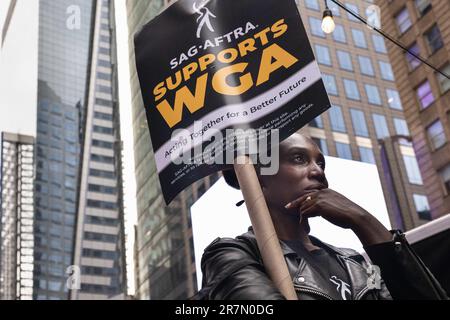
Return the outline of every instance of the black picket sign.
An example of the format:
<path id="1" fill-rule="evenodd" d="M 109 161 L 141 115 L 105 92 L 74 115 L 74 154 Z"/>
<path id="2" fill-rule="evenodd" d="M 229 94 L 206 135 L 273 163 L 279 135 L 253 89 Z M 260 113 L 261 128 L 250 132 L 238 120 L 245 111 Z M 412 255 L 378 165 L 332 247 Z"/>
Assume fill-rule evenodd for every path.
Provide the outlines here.
<path id="1" fill-rule="evenodd" d="M 265 130 L 277 130 L 281 142 L 316 117 L 330 108 L 330 103 L 309 41 L 294 0 L 235 0 L 179 0 L 145 26 L 135 37 L 136 64 L 158 172 L 166 204 L 171 202 L 177 194 L 196 181 L 215 172 L 228 168 L 234 163 L 229 151 L 253 153 L 251 149 L 238 150 L 243 146 L 236 142 L 243 137 L 248 138 L 252 135 L 259 142 L 264 140 L 269 148 L 271 140 Z"/>

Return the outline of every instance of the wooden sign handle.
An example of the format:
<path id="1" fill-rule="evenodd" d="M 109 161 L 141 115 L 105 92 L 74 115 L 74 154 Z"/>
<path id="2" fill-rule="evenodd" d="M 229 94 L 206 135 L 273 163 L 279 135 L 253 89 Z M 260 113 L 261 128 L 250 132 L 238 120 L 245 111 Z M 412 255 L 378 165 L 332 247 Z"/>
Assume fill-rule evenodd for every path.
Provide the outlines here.
<path id="1" fill-rule="evenodd" d="M 234 169 L 244 197 L 250 218 L 265 268 L 275 285 L 287 300 L 298 300 L 298 298 L 285 260 L 280 245 L 266 202 L 255 171 L 254 165 L 250 157 L 246 156 L 240 156 L 235 159 Z"/>

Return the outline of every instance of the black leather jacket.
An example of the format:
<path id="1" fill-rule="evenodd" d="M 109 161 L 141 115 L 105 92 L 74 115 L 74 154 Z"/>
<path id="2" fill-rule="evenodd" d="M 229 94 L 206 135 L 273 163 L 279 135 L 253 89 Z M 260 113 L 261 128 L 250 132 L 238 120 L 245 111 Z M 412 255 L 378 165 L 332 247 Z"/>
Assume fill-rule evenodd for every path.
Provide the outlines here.
<path id="1" fill-rule="evenodd" d="M 397 231 L 393 232 L 393 241 L 364 248 L 373 263 L 380 268 L 382 280 L 379 290 L 368 285 L 369 274 L 368 269 L 369 265 L 359 253 L 350 249 L 337 248 L 321 242 L 317 239 L 311 237 L 312 242 L 316 245 L 330 250 L 335 253 L 338 259 L 347 270 L 352 288 L 352 299 L 356 300 L 401 299 L 448 299 L 445 292 L 434 277 L 424 265 L 410 247 L 403 234 Z M 218 238 L 206 248 L 201 263 L 203 275 L 203 288 L 199 295 L 204 299 L 219 300 L 277 300 L 284 299 L 265 272 L 254 234 L 251 230 L 235 239 Z M 327 288 L 317 271 L 280 240 L 281 247 L 299 300 L 332 299 L 322 288 Z"/>

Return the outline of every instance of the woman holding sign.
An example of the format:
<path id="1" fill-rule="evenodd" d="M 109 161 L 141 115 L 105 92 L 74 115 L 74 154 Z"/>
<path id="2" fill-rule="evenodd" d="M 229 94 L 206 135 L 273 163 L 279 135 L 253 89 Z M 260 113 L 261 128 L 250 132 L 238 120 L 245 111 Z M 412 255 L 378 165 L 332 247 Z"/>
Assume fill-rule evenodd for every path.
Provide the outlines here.
<path id="1" fill-rule="evenodd" d="M 375 218 L 368 212 L 342 195 L 328 188 L 328 184 L 325 174 L 325 158 L 315 143 L 309 138 L 300 134 L 295 134 L 280 144 L 280 168 L 275 176 L 259 176 L 261 186 L 298 298 L 302 300 L 328 299 L 333 300 L 410 299 L 447 299 L 446 294 L 434 277 L 415 254 L 400 231 L 390 232 Z M 253 231 L 251 230 L 235 239 L 217 239 L 206 249 L 202 259 L 203 285 L 200 297 L 205 299 L 258 300 L 284 299 L 267 274 L 264 267 Z M 373 264 L 368 263 L 358 252 L 348 249 L 336 248 L 310 236 L 308 218 L 319 216 L 340 227 L 350 229 L 358 236 Z M 239 189 L 239 185 L 233 171 L 228 171 L 223 174 L 229 185 Z"/>

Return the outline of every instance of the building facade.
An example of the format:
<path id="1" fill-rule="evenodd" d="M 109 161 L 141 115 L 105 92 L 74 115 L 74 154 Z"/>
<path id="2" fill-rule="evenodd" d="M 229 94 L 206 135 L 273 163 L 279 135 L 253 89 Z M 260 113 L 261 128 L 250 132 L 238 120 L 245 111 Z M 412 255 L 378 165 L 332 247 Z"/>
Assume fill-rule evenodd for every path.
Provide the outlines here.
<path id="1" fill-rule="evenodd" d="M 34 249 L 33 222 L 34 209 L 33 202 L 33 182 L 35 173 L 34 160 L 34 137 L 2 132 L 1 137 L 0 162 L 0 261 L 0 300 L 32 300 L 33 284 L 33 255 Z"/>
<path id="2" fill-rule="evenodd" d="M 136 295 L 138 299 L 185 299 L 193 295 L 197 290 L 192 231 L 190 220 L 190 206 L 219 178 L 218 174 L 199 181 L 176 198 L 170 206 L 166 206 L 162 195 L 143 103 L 136 68 L 134 54 L 134 35 L 147 23 L 157 15 L 168 5 L 169 1 L 159 0 L 127 0 L 130 49 L 130 62 L 135 159 L 137 194 L 138 222 L 136 229 L 135 257 Z"/>
<path id="3" fill-rule="evenodd" d="M 1 109 L 12 111 L 1 117 L 13 123 L 29 122 L 35 141 L 34 219 L 33 224 L 33 276 L 32 297 L 39 300 L 86 299 L 107 299 L 126 295 L 127 288 L 125 258 L 120 127 L 117 93 L 117 65 L 115 37 L 114 3 L 109 0 L 63 0 L 59 1 L 41 0 L 28 4 L 11 0 L 3 33 L 1 59 L 2 66 L 17 65 L 16 69 L 21 78 L 17 80 L 12 72 L 10 81 L 2 81 Z M 21 93 L 35 100 L 21 101 Z M 25 108 L 26 116 L 13 112 Z M 22 50 L 21 46 L 31 44 L 35 46 Z M 36 37 L 27 42 L 28 33 Z M 3 100 L 9 95 L 16 99 Z M 25 36 L 19 31 L 29 30 Z M 31 18 L 33 25 L 28 28 Z"/>
<path id="4" fill-rule="evenodd" d="M 120 118 L 118 100 L 118 90 L 114 1 L 95 1 L 95 19 L 93 23 L 92 46 L 89 77 L 89 89 L 87 103 L 83 120 L 85 124 L 83 132 L 80 173 L 80 180 L 74 256 L 74 265 L 80 267 L 81 275 L 80 290 L 72 290 L 71 299 L 105 299 L 126 295 L 127 282 L 126 277 L 124 218 L 122 183 L 122 163 L 121 156 L 122 144 L 120 136 Z"/>
<path id="5" fill-rule="evenodd" d="M 429 206 L 414 151 L 410 142 L 410 133 L 405 117 L 384 39 L 381 35 L 372 30 L 331 1 L 327 2 L 333 13 L 336 29 L 332 34 L 326 35 L 321 28 L 322 14 L 325 7 L 323 0 L 299 0 L 297 4 L 322 73 L 326 88 L 333 106 L 329 111 L 314 120 L 306 131 L 314 138 L 325 153 L 331 156 L 370 163 L 377 165 L 392 226 L 404 230 L 409 230 L 429 220 Z M 374 1 L 341 1 L 347 8 L 366 18 L 366 10 Z"/>
<path id="6" fill-rule="evenodd" d="M 429 200 L 432 218 L 437 218 L 450 212 L 450 80 L 432 69 L 398 47 L 388 43 L 387 48 L 390 56 L 406 119 L 412 135 L 414 149 L 416 153 L 426 192 Z M 434 66 L 450 76 L 450 26 L 448 16 L 450 5 L 449 1 L 431 0 L 422 0 L 408 1 L 404 0 L 392 1 L 380 0 L 376 2 L 381 8 L 383 30 L 397 39 L 414 53 L 418 54 Z"/>

